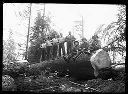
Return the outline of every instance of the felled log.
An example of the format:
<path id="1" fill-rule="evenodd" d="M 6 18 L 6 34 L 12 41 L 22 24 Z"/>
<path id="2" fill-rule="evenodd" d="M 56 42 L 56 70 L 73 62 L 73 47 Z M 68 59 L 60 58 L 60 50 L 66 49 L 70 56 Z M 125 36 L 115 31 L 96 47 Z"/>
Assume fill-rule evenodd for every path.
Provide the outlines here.
<path id="1" fill-rule="evenodd" d="M 111 66 L 111 61 L 110 57 L 108 53 L 102 49 L 100 49 L 96 51 L 96 53 L 91 56 L 90 60 L 92 65 L 94 69 L 94 72 L 95 76 L 98 76 L 99 72 L 98 74 L 98 70 L 102 69 L 103 68 L 110 68 Z"/>
<path id="2" fill-rule="evenodd" d="M 118 71 L 125 71 L 125 63 L 116 63 L 112 65 L 112 68 Z"/>
<path id="3" fill-rule="evenodd" d="M 57 60 L 45 61 L 43 62 L 30 65 L 29 68 L 26 72 L 28 76 L 33 75 L 38 75 L 43 71 L 48 70 L 46 69 L 50 69 L 50 72 L 53 72 L 58 71 L 60 73 L 64 72 L 67 68 L 66 65 L 66 63 L 63 58 L 61 58 Z"/>
<path id="4" fill-rule="evenodd" d="M 68 62 L 70 63 L 68 63 L 62 58 L 56 60 L 50 61 L 46 61 L 39 63 L 28 65 L 26 65 L 22 66 L 24 65 L 15 66 L 14 68 L 8 69 L 3 69 L 3 74 L 9 75 L 14 78 L 18 78 L 17 77 L 21 75 L 19 74 L 24 74 L 24 73 L 28 76 L 36 75 L 40 75 L 42 71 L 46 70 L 46 69 L 50 68 L 50 72 L 53 72 L 58 71 L 58 76 L 64 76 L 68 73 L 69 76 L 79 78 L 85 79 L 89 79 L 94 77 L 93 73 L 93 69 L 89 60 L 88 61 L 88 56 L 86 54 L 82 53 L 83 54 L 80 54 L 77 58 L 75 63 L 72 59 Z"/>
<path id="5" fill-rule="evenodd" d="M 18 77 L 20 73 L 21 74 L 25 74 L 24 73 L 28 76 L 33 76 L 40 75 L 42 71 L 44 71 L 48 69 L 50 69 L 50 72 L 54 72 L 56 71 L 58 72 L 58 76 L 64 76 L 68 73 L 69 76 L 75 78 L 79 80 L 87 80 L 94 79 L 95 77 L 94 72 L 95 70 L 92 65 L 89 58 L 90 56 L 84 53 L 82 53 L 77 57 L 75 63 L 71 58 L 69 62 L 69 63 L 64 60 L 63 58 L 60 58 L 56 60 L 46 61 L 40 63 L 32 64 L 27 66 L 27 65 L 23 67 L 20 67 L 12 69 L 11 71 L 9 70 L 4 71 L 4 74 L 7 74 L 14 78 L 14 77 Z M 106 70 L 104 71 L 105 70 L 101 71 L 101 75 L 102 74 L 104 75 L 100 78 L 105 77 L 106 79 L 107 75 L 110 74 L 109 78 L 110 76 L 110 79 L 112 74 L 109 73 L 113 70 Z M 14 70 L 18 69 L 17 70 L 17 71 Z M 115 70 L 117 69 L 112 69 Z M 106 77 L 105 76 L 106 73 Z"/>
<path id="6" fill-rule="evenodd" d="M 20 75 L 25 73 L 26 70 L 27 72 L 27 68 L 29 64 L 29 62 L 25 60 L 21 60 L 23 61 L 18 61 L 10 63 L 9 64 L 4 66 L 2 73 L 4 75 L 8 75 L 14 78 L 16 78 L 20 76 L 22 76 Z"/>
<path id="7" fill-rule="evenodd" d="M 114 80 L 118 80 L 115 78 L 121 78 L 119 76 L 121 71 L 125 71 L 125 66 L 123 67 L 119 66 L 121 67 L 116 67 L 118 66 L 114 67 L 110 66 L 112 65 L 110 57 L 108 53 L 102 49 L 98 49 L 100 50 L 97 50 L 95 54 L 92 55 L 90 60 L 92 65 L 94 69 L 94 73 L 96 77 L 101 78 L 105 80 L 112 78 Z"/>
<path id="8" fill-rule="evenodd" d="M 88 58 L 88 55 L 87 55 L 83 53 L 81 54 L 77 57 L 76 62 L 75 62 L 71 59 L 68 64 L 63 58 L 57 59 L 59 60 L 48 61 L 40 63 L 30 65 L 28 72 L 27 70 L 28 75 L 37 75 L 41 73 L 41 71 L 46 70 L 44 69 L 50 68 L 51 72 L 59 71 L 58 72 L 59 77 L 60 75 L 63 76 L 67 74 L 67 72 L 69 76 L 77 79 L 82 79 L 86 80 L 95 78 L 94 74 L 94 70 L 90 62 L 87 58 Z"/>

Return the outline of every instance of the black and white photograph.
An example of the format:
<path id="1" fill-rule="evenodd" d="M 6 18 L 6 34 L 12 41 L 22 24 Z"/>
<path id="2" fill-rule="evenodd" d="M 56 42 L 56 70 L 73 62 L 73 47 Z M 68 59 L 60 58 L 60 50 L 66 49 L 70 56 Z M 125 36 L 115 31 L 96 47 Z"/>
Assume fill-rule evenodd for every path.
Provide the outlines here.
<path id="1" fill-rule="evenodd" d="M 2 71 L 2 91 L 24 91 L 38 93 L 49 93 L 78 92 L 86 92 L 109 93 L 125 93 L 125 88 L 126 74 L 125 70 L 126 50 L 126 5 L 122 4 L 79 4 L 57 3 L 3 3 L 3 48 Z"/>

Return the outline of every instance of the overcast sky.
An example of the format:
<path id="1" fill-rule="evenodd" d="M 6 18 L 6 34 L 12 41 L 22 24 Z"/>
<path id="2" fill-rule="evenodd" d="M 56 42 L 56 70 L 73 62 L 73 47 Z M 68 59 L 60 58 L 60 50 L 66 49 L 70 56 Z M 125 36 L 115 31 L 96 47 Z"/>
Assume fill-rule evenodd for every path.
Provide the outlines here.
<path id="1" fill-rule="evenodd" d="M 78 21 L 82 19 L 82 15 L 83 16 L 84 32 L 84 36 L 88 39 L 92 36 L 98 27 L 102 24 L 108 25 L 110 23 L 117 20 L 117 16 L 116 15 L 118 12 L 117 5 L 107 5 L 99 4 L 101 5 L 93 4 L 51 4 L 47 3 L 46 5 L 45 3 L 45 15 L 49 15 L 51 18 L 52 24 L 54 24 L 53 28 L 57 31 L 60 32 L 62 32 L 65 37 L 67 35 L 69 31 L 73 31 L 73 29 L 74 21 Z M 14 33 L 14 38 L 16 42 L 22 42 L 26 41 L 26 37 L 28 30 L 28 19 L 21 19 L 18 14 L 18 11 L 22 11 L 22 10 L 26 9 L 26 5 L 30 5 L 27 3 L 17 3 L 9 4 L 11 3 L 6 3 L 4 4 L 3 5 L 3 38 L 5 41 L 8 37 L 8 30 L 11 29 Z M 33 26 L 34 20 L 37 15 L 37 10 L 43 9 L 44 8 L 43 4 L 32 4 L 31 22 L 31 26 Z M 79 37 L 77 33 L 74 33 L 74 35 L 78 40 L 79 38 Z M 42 10 L 42 14 L 43 14 L 43 10 Z"/>

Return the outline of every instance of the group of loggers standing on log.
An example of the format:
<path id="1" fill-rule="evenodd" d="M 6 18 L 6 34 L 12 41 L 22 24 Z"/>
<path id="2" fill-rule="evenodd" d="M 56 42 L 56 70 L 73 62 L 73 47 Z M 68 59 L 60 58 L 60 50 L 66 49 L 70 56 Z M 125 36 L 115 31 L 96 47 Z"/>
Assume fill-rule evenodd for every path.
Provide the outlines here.
<path id="1" fill-rule="evenodd" d="M 61 32 L 59 36 L 55 35 L 54 38 L 51 39 L 49 36 L 46 40 L 45 39 L 41 45 L 40 43 L 40 48 L 41 56 L 40 61 L 51 60 L 51 59 L 54 60 L 60 57 L 62 57 L 66 60 L 68 60 L 73 57 L 75 60 L 76 56 L 79 56 L 81 50 L 82 52 L 83 50 L 88 52 L 89 51 L 91 53 L 101 48 L 101 44 L 99 40 L 98 41 L 98 36 L 95 35 L 93 36 L 91 41 L 89 43 L 86 38 L 82 38 L 81 43 L 78 42 L 80 41 L 76 41 L 76 39 L 71 33 L 70 31 L 68 35 L 69 36 L 63 37 L 62 33 Z M 68 55 L 68 59 L 67 57 Z"/>

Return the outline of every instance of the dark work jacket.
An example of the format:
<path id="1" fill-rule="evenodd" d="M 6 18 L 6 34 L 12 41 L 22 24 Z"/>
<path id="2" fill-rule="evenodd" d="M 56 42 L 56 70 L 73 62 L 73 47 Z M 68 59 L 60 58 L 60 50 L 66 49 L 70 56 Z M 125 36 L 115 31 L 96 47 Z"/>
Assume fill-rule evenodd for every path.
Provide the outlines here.
<path id="1" fill-rule="evenodd" d="M 72 49 L 72 54 L 76 55 L 77 54 L 79 49 L 79 44 L 78 46 L 74 46 Z"/>
<path id="2" fill-rule="evenodd" d="M 86 42 L 83 42 L 80 46 L 81 49 L 85 48 L 87 50 L 89 46 L 90 45 Z"/>
<path id="3" fill-rule="evenodd" d="M 69 44 L 73 44 L 73 42 L 75 39 L 76 38 L 72 35 L 68 35 L 65 39 L 68 45 Z"/>
<path id="4" fill-rule="evenodd" d="M 99 40 L 95 40 L 93 39 L 91 43 L 89 48 L 91 51 L 92 52 L 93 52 L 101 48 L 101 42 Z"/>

